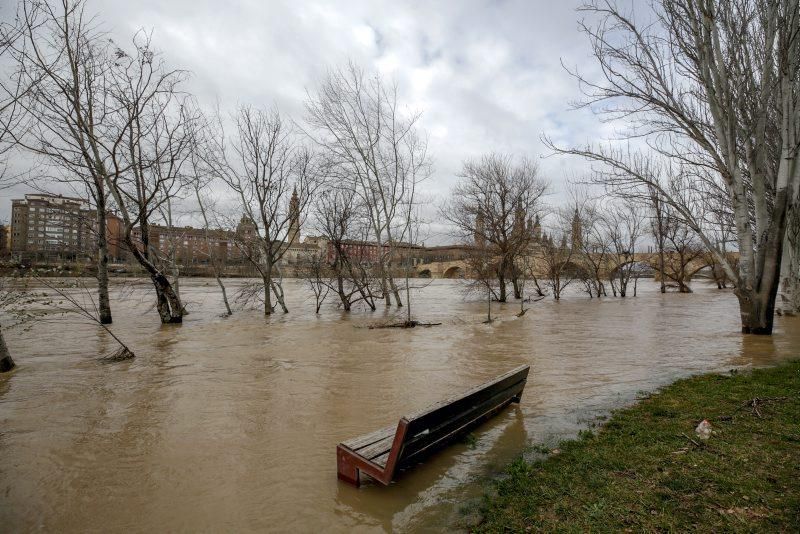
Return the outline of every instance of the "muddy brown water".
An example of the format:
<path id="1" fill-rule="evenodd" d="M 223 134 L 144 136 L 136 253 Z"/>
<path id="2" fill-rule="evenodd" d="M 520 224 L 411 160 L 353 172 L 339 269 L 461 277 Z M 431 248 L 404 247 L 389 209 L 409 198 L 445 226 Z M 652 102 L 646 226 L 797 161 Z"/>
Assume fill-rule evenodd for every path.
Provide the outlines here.
<path id="1" fill-rule="evenodd" d="M 590 420 L 674 379 L 700 372 L 769 364 L 800 353 L 800 322 L 779 317 L 774 337 L 741 337 L 733 294 L 696 283 L 696 294 L 659 294 L 653 281 L 641 281 L 637 298 L 596 300 L 573 293 L 559 303 L 548 299 L 535 303 L 524 317 L 516 318 L 517 305 L 495 306 L 498 322 L 482 325 L 485 302 L 465 299 L 458 281 L 440 280 L 415 293 L 417 318 L 444 324 L 433 328 L 369 330 L 363 326 L 391 317 L 385 311 L 344 314 L 330 307 L 315 316 L 310 295 L 298 281 L 286 283 L 290 314 L 265 318 L 257 311 L 243 311 L 230 318 L 219 317 L 221 301 L 211 280 L 186 280 L 181 288 L 192 312 L 182 325 L 159 326 L 145 286 L 113 304 L 116 333 L 128 341 L 137 358 L 123 363 L 98 363 L 97 357 L 115 348 L 110 339 L 95 327 L 64 318 L 34 325 L 28 332 L 9 331 L 8 343 L 20 368 L 0 379 L 0 531 L 235 531 L 358 532 L 451 530 L 459 522 L 462 505 L 482 493 L 486 480 L 532 443 L 554 444 L 573 435 Z M 389 488 L 367 483 L 358 489 L 336 481 L 335 443 L 396 421 L 403 413 L 414 411 L 523 363 L 533 366 L 522 401 L 473 432 L 474 439 L 453 445 L 405 473 Z"/>

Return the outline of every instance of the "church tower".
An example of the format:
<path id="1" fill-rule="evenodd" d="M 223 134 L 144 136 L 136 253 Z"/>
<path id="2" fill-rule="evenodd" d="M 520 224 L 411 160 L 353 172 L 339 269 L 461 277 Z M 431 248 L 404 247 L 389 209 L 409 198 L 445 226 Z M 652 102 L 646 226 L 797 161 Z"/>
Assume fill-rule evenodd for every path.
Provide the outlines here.
<path id="1" fill-rule="evenodd" d="M 483 248 L 485 244 L 484 231 L 485 233 L 485 225 L 483 213 L 479 211 L 476 216 L 475 221 L 474 241 L 474 245 L 479 248 Z"/>
<path id="2" fill-rule="evenodd" d="M 522 207 L 521 203 L 518 202 L 515 209 L 514 216 L 513 232 L 521 237 L 523 235 L 526 229 L 525 220 L 525 212 Z"/>
<path id="3" fill-rule="evenodd" d="M 292 243 L 299 241 L 300 233 L 300 203 L 296 188 L 296 186 L 293 191 L 289 205 L 289 219 L 290 221 L 287 239 L 288 243 Z"/>
<path id="4" fill-rule="evenodd" d="M 581 250 L 583 246 L 582 233 L 582 227 L 581 222 L 578 211 L 576 208 L 572 223 L 572 250 Z"/>

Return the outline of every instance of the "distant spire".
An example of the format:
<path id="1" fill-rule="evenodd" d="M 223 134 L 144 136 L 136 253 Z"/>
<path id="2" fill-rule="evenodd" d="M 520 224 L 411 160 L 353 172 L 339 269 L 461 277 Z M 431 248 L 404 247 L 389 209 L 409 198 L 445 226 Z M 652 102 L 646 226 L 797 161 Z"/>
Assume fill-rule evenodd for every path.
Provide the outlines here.
<path id="1" fill-rule="evenodd" d="M 485 243 L 484 237 L 485 225 L 484 217 L 482 212 L 479 210 L 475 218 L 474 241 L 474 245 L 478 247 L 483 247 Z"/>
<path id="2" fill-rule="evenodd" d="M 583 245 L 582 234 L 582 225 L 579 214 L 578 210 L 576 207 L 572 223 L 572 250 L 578 250 L 582 249 Z"/>
<path id="3" fill-rule="evenodd" d="M 289 205 L 289 221 L 288 240 L 290 243 L 299 239 L 300 235 L 300 202 L 295 184 Z"/>

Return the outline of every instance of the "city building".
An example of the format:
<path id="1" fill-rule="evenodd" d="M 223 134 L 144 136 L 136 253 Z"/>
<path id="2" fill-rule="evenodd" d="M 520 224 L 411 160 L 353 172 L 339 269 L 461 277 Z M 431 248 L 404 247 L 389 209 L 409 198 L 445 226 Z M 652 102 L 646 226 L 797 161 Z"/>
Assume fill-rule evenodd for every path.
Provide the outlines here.
<path id="1" fill-rule="evenodd" d="M 186 266 L 198 264 L 207 264 L 213 260 L 219 264 L 240 263 L 244 257 L 241 250 L 237 244 L 237 233 L 229 230 L 196 228 L 191 226 L 177 227 L 172 227 L 160 225 L 149 225 L 149 242 L 150 250 L 155 251 L 160 258 L 173 258 L 180 264 Z M 141 232 L 139 227 L 133 229 L 132 235 L 135 242 L 141 246 Z"/>
<path id="2" fill-rule="evenodd" d="M 15 258 L 38 261 L 86 260 L 96 255 L 96 211 L 87 208 L 82 199 L 50 194 L 36 193 L 12 201 L 12 217 L 10 229 L 4 230 L 0 224 L 0 256 L 8 247 Z M 202 266 L 214 261 L 221 266 L 246 264 L 248 257 L 258 261 L 257 227 L 248 217 L 242 216 L 235 230 L 197 228 L 149 224 L 149 248 L 160 259 L 174 260 L 181 266 Z M 331 262 L 335 256 L 334 246 L 323 236 L 301 236 L 299 196 L 294 192 L 289 204 L 290 217 L 287 235 L 291 242 L 279 262 L 279 266 L 289 268 L 286 274 L 293 275 L 314 256 L 325 258 Z M 469 245 L 456 245 L 441 247 L 427 247 L 400 242 L 394 244 L 388 263 L 390 267 L 414 266 L 421 263 L 465 258 Z M 106 234 L 110 262 L 131 261 L 132 256 L 124 239 L 125 221 L 109 211 L 106 216 Z M 361 240 L 348 240 L 341 244 L 350 258 L 363 266 L 376 266 L 390 251 L 388 244 L 378 245 L 375 241 Z M 133 240 L 141 251 L 143 246 L 140 227 L 132 229 Z"/>
<path id="3" fill-rule="evenodd" d="M 4 224 L 0 224 L 0 257 L 7 257 L 10 253 L 10 244 L 11 230 L 9 226 Z"/>
<path id="4" fill-rule="evenodd" d="M 24 199 L 12 199 L 11 232 L 11 253 L 16 256 L 37 259 L 72 258 L 93 253 L 94 244 L 95 212 L 87 208 L 82 199 L 42 193 L 24 195 Z"/>

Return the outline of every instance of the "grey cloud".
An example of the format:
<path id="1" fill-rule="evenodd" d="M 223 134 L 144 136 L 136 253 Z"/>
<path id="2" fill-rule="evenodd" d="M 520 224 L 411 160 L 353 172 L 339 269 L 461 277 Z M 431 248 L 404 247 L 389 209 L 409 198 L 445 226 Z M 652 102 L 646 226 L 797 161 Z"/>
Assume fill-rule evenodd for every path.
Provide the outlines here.
<path id="1" fill-rule="evenodd" d="M 220 101 L 224 109 L 232 109 L 238 102 L 278 106 L 283 113 L 302 120 L 304 95 L 332 67 L 350 60 L 397 81 L 405 105 L 423 112 L 421 123 L 428 133 L 436 170 L 425 189 L 431 195 L 444 196 L 453 185 L 463 160 L 493 150 L 535 156 L 545 153 L 539 137 L 544 132 L 564 143 L 584 143 L 605 133 L 588 111 L 570 111 L 567 103 L 580 97 L 576 83 L 563 69 L 560 62 L 592 72 L 587 40 L 578 32 L 576 2 L 527 1 L 401 2 L 355 1 L 320 2 L 175 0 L 97 0 L 90 4 L 114 38 L 126 42 L 137 29 L 153 30 L 154 42 L 171 65 L 193 72 L 190 88 L 205 105 Z M 587 168 L 583 163 L 548 157 L 540 162 L 543 170 L 558 189 L 564 175 Z M 20 194 L 17 189 L 0 194 L 0 217 L 8 217 L 11 196 Z"/>

